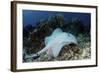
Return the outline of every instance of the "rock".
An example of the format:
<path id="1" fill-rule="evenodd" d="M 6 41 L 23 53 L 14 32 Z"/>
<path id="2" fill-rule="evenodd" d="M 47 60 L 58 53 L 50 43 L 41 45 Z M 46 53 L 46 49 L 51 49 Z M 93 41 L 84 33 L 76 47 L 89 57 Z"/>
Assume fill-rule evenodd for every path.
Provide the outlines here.
<path id="1" fill-rule="evenodd" d="M 23 48 L 25 49 L 26 54 L 24 54 L 23 59 L 24 60 L 26 61 L 24 62 L 30 62 L 43 61 L 47 61 L 64 60 L 75 60 L 86 59 L 91 58 L 91 47 L 89 46 L 91 46 L 90 42 L 91 44 L 90 36 L 84 36 L 83 32 L 84 34 L 85 33 L 89 34 L 89 33 L 85 31 L 84 33 L 84 26 L 83 28 L 82 24 L 83 25 L 82 21 L 78 18 L 74 19 L 76 20 L 68 21 L 66 20 L 63 15 L 59 14 L 58 14 L 54 16 L 49 16 L 51 17 L 46 20 L 45 19 L 39 22 L 37 26 L 35 27 L 34 27 L 30 25 L 30 28 L 29 26 L 25 27 L 23 34 L 24 34 L 23 44 Z M 49 51 L 51 50 L 52 53 L 51 54 L 48 52 L 44 52 L 46 53 L 41 54 L 39 58 L 34 59 L 31 57 L 27 59 L 25 59 L 25 56 L 28 55 L 34 54 L 46 47 Z M 53 54 L 53 58 L 52 56 L 50 60 L 50 57 L 48 57 L 48 54 L 51 55 Z M 61 32 L 65 34 L 62 36 Z M 66 45 L 64 42 L 68 41 Z M 59 43 L 59 41 L 62 41 L 62 43 Z M 55 50 L 50 49 L 52 48 Z M 85 27 L 86 29 L 88 28 L 86 27 Z M 61 39 L 63 38 L 64 40 Z M 55 30 L 55 34 L 54 32 Z M 77 33 L 77 37 L 76 35 Z M 65 36 L 66 34 L 66 38 Z M 59 39 L 58 37 L 59 35 Z M 52 47 L 50 47 L 51 45 Z M 54 49 L 58 49 L 56 50 Z M 59 28 L 61 29 L 58 29 Z M 66 39 L 68 40 L 65 40 Z M 59 49 L 59 52 L 58 50 Z"/>

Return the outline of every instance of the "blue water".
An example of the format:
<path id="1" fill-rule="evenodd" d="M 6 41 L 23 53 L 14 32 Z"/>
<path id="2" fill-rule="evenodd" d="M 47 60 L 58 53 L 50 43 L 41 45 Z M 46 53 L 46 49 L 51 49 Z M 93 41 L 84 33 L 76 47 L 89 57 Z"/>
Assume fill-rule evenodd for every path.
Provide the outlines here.
<path id="1" fill-rule="evenodd" d="M 41 11 L 27 10 L 23 10 L 23 24 L 24 26 L 28 25 L 32 24 L 30 25 L 36 26 L 37 23 L 41 20 L 45 20 L 49 18 L 51 16 L 53 16 L 57 14 L 62 14 L 63 15 L 66 22 L 68 22 L 68 21 L 73 19 L 76 18 L 80 18 L 80 19 L 83 23 L 85 25 L 90 25 L 91 23 L 91 14 L 89 13 L 82 13 L 68 12 L 60 12 L 46 11 Z"/>

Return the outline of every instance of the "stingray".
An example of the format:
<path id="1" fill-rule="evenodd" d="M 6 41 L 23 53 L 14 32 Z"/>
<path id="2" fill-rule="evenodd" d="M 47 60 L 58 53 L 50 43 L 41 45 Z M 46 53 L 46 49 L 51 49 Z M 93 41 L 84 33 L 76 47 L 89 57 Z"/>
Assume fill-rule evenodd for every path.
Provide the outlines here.
<path id="1" fill-rule="evenodd" d="M 73 44 L 71 43 L 76 44 L 77 44 L 77 40 L 74 35 L 73 35 L 70 33 L 63 32 L 60 28 L 56 28 L 50 36 L 45 37 L 44 41 L 45 43 L 45 47 L 41 50 L 35 54 L 28 56 L 26 56 L 26 58 L 33 57 L 33 58 L 37 57 L 43 53 L 46 52 L 47 55 L 55 58 L 58 56 L 62 48 L 66 45 Z"/>

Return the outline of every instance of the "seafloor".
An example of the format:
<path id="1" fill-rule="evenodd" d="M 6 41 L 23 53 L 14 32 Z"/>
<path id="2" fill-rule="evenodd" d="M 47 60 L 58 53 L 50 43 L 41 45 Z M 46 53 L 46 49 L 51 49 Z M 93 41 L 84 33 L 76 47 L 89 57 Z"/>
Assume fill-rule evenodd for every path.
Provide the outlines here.
<path id="1" fill-rule="evenodd" d="M 27 58 L 26 61 L 27 62 L 37 62 L 50 61 L 56 61 L 69 60 L 77 60 L 90 59 L 91 57 L 91 44 L 89 40 L 91 40 L 87 37 L 88 38 L 82 38 L 84 37 L 81 36 L 77 37 L 79 45 L 72 44 L 68 45 L 65 45 L 60 52 L 57 58 L 53 58 L 53 56 L 50 60 L 47 54 L 45 53 L 47 52 L 45 52 L 39 56 L 39 57 L 35 59 L 31 58 Z M 89 41 L 86 41 L 87 40 Z"/>
<path id="2" fill-rule="evenodd" d="M 31 26 L 33 25 L 29 25 L 25 27 L 24 26 L 23 33 L 23 62 L 36 62 L 51 61 L 55 61 L 70 60 L 77 60 L 90 59 L 91 57 L 91 39 L 90 28 L 90 24 L 88 24 L 85 26 L 84 27 L 84 23 L 78 18 L 73 19 L 70 21 L 65 20 L 63 16 L 61 15 L 56 15 L 54 16 L 53 16 L 49 18 L 47 19 L 49 20 L 44 20 L 39 22 L 36 27 Z M 57 28 L 61 28 L 64 32 L 68 32 L 72 34 L 76 37 L 78 44 L 78 45 L 75 44 L 65 45 L 62 49 L 57 57 L 58 58 L 52 58 L 54 57 L 49 58 L 47 54 L 45 53 L 47 52 L 45 52 L 36 58 L 31 57 L 27 58 L 26 57 L 27 55 L 31 55 L 36 53 L 45 47 L 44 40 L 44 38 L 51 35 L 51 33 Z"/>

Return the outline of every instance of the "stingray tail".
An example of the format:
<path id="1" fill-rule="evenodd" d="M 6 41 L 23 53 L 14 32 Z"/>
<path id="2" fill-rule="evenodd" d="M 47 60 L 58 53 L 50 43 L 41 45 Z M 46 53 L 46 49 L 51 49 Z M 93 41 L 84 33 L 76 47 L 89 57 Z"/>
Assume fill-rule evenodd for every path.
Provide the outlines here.
<path id="1" fill-rule="evenodd" d="M 45 51 L 48 49 L 44 48 L 43 49 L 39 51 L 39 52 L 35 54 L 27 55 L 25 57 L 26 59 L 31 58 L 35 59 L 39 58 L 41 54 L 45 52 Z"/>
<path id="2" fill-rule="evenodd" d="M 31 58 L 35 59 L 39 57 L 39 55 L 37 54 L 33 54 L 31 55 L 26 55 L 25 58 L 27 59 Z"/>

